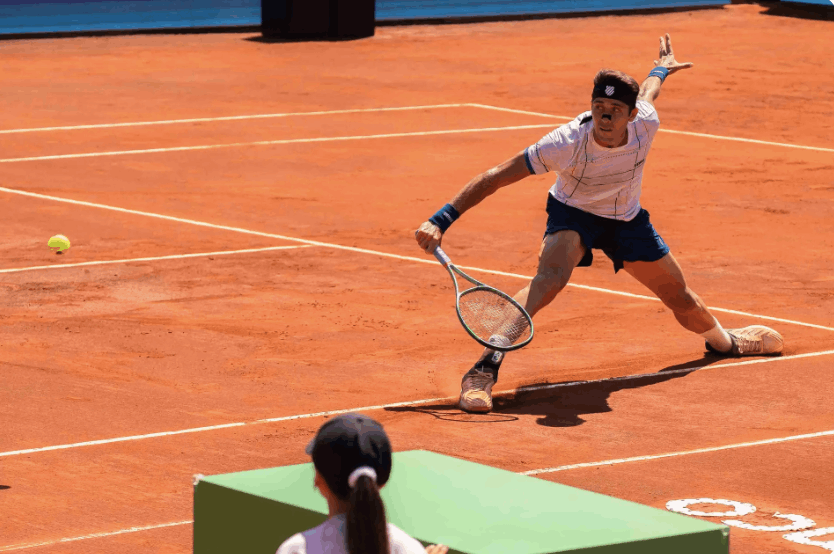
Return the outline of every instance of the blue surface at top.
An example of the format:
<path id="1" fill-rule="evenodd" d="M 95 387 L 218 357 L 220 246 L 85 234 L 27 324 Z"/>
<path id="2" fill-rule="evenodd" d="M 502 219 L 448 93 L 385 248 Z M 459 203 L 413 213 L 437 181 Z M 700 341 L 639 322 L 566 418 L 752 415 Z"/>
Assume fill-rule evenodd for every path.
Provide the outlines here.
<path id="1" fill-rule="evenodd" d="M 552 14 L 572 12 L 582 12 L 699 6 L 728 4 L 729 0 L 376 0 L 376 21 L 419 19 L 509 16 Z"/>
<path id="2" fill-rule="evenodd" d="M 261 24 L 261 0 L 87 0 L 52 0 L 45 2 L 30 0 L 0 0 L 0 35 L 14 34 L 164 29 L 173 28 L 237 26 L 255 26 Z M 729 0 L 376 0 L 376 19 L 381 22 L 401 20 L 514 16 L 655 8 L 690 7 L 727 4 Z M 826 4 L 831 0 L 803 0 L 808 2 Z"/>
<path id="3" fill-rule="evenodd" d="M 788 0 L 792 2 L 808 4 L 824 5 L 834 7 L 834 0 Z"/>
<path id="4" fill-rule="evenodd" d="M 80 2 L 76 0 L 53 0 L 41 3 L 24 0 L 0 0 L 0 34 L 50 33 L 119 30 L 141 30 L 175 28 L 260 25 L 261 21 L 260 0 L 139 0 L 121 1 L 113 0 Z"/>

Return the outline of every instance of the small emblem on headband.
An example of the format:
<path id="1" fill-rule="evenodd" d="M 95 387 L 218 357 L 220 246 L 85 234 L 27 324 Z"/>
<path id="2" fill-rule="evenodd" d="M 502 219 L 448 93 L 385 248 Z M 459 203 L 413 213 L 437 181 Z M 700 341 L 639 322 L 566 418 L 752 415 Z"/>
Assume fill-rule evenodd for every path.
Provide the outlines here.
<path id="1" fill-rule="evenodd" d="M 615 90 L 614 86 L 609 86 L 606 86 L 605 91 L 606 95 L 610 97 L 611 96 L 614 94 Z"/>

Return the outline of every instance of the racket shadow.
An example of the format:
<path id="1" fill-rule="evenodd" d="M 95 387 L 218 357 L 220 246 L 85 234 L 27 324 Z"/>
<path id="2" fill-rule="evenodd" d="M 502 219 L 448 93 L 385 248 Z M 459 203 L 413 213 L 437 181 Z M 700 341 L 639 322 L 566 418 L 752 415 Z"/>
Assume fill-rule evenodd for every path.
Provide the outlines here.
<path id="1" fill-rule="evenodd" d="M 486 414 L 481 414 L 469 413 L 462 410 L 453 402 L 446 404 L 442 404 L 415 406 L 406 406 L 385 408 L 385 411 L 396 412 L 409 412 L 429 415 L 439 420 L 460 423 L 480 424 L 489 423 L 501 423 L 517 421 L 519 417 L 509 414 L 502 414 L 494 411 Z"/>
<path id="2" fill-rule="evenodd" d="M 727 359 L 721 356 L 707 353 L 701 358 L 666 367 L 655 373 L 637 375 L 592 382 L 572 382 L 529 384 L 512 395 L 499 395 L 494 398 L 494 413 L 503 415 L 538 416 L 537 424 L 550 427 L 576 427 L 586 422 L 582 415 L 605 413 L 613 411 L 608 401 L 611 394 L 620 391 L 646 387 L 685 377 L 701 368 Z"/>

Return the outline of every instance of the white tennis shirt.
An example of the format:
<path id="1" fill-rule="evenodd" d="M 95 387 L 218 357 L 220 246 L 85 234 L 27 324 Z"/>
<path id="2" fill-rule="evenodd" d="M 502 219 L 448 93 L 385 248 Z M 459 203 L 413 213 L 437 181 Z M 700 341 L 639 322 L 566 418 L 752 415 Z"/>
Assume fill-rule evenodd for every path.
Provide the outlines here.
<path id="1" fill-rule="evenodd" d="M 605 218 L 628 221 L 634 218 L 640 211 L 641 186 L 644 164 L 654 137 L 660 125 L 659 117 L 651 103 L 637 100 L 638 116 L 627 125 L 628 141 L 623 147 L 606 148 L 597 144 L 593 137 L 594 124 L 590 111 L 580 114 L 576 119 L 554 130 L 526 150 L 528 166 L 535 175 L 552 171 L 558 174 L 557 181 L 548 192 L 557 200 L 565 204 Z"/>
<path id="2" fill-rule="evenodd" d="M 347 554 L 347 548 L 345 540 L 345 531 L 346 521 L 344 515 L 337 515 L 327 520 L 319 526 L 289 537 L 279 548 L 275 554 Z M 388 533 L 390 550 L 390 554 L 425 554 L 425 549 L 420 542 L 413 538 L 397 527 L 388 522 Z"/>

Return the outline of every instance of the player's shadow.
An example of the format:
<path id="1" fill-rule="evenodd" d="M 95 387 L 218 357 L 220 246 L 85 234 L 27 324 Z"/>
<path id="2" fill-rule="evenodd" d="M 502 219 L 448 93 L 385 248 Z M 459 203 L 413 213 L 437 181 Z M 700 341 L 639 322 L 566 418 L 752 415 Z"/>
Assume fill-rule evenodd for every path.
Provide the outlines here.
<path id="1" fill-rule="evenodd" d="M 487 414 L 470 414 L 462 411 L 454 403 L 444 404 L 392 407 L 385 410 L 397 412 L 413 412 L 427 414 L 441 420 L 465 423 L 499 423 L 519 420 L 519 416 L 538 415 L 537 424 L 553 427 L 571 427 L 580 425 L 585 422 L 581 415 L 612 412 L 607 400 L 613 392 L 649 386 L 684 377 L 699 369 L 727 359 L 707 352 L 702 358 L 669 366 L 655 373 L 620 377 L 594 381 L 527 384 L 512 395 L 495 395 L 493 411 Z"/>
<path id="2" fill-rule="evenodd" d="M 0 485 L 0 490 L 6 490 L 11 488 L 10 486 L 2 485 Z"/>

